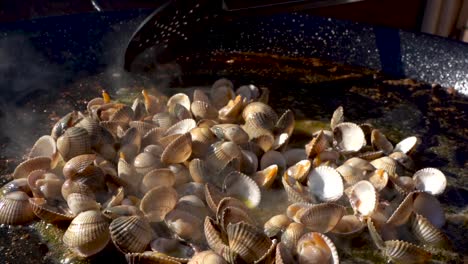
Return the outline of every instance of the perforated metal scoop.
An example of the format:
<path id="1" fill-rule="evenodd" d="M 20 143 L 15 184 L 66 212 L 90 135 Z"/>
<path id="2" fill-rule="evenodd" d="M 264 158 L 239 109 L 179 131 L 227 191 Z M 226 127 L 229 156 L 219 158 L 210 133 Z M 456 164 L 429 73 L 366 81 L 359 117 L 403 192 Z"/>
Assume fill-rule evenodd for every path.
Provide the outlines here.
<path id="1" fill-rule="evenodd" d="M 179 55 L 183 54 L 191 49 L 187 41 L 192 40 L 200 33 L 206 30 L 210 24 L 217 23 L 221 21 L 225 21 L 227 17 L 243 15 L 257 15 L 260 13 L 266 13 L 291 11 L 348 3 L 363 0 L 248 0 L 244 1 L 234 0 L 169 0 L 165 2 L 146 19 L 142 23 L 137 29 L 131 38 L 125 52 L 124 67 L 127 71 L 131 70 L 133 61 L 145 51 L 151 48 L 151 58 L 155 59 L 154 63 L 165 63 L 173 60 Z"/>

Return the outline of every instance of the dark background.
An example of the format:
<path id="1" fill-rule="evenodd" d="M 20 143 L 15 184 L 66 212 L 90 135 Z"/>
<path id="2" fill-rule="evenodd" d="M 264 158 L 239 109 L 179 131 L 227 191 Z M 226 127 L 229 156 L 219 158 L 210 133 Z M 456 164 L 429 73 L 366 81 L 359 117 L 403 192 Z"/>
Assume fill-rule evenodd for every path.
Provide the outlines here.
<path id="1" fill-rule="evenodd" d="M 307 12 L 315 15 L 335 18 L 367 23 L 375 25 L 386 26 L 413 31 L 419 31 L 426 1 L 422 0 L 366 0 L 366 1 L 324 8 L 308 10 Z M 62 15 L 87 12 L 97 12 L 91 0 L 71 0 L 67 1 L 59 0 L 22 0 L 18 1 L 0 1 L 0 22 L 5 22 L 29 19 L 40 17 L 55 15 Z M 158 0 L 124 0 L 120 1 L 114 0 L 94 0 L 104 11 L 133 9 L 142 8 L 155 8 L 165 1 Z M 248 0 L 237 0 L 240 1 L 250 1 Z"/>

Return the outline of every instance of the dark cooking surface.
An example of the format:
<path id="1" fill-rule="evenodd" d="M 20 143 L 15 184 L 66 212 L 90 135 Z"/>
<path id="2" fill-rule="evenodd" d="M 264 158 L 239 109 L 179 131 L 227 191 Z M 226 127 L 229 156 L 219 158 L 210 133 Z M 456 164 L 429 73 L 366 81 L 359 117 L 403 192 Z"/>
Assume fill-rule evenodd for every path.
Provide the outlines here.
<path id="1" fill-rule="evenodd" d="M 270 19 L 254 18 L 231 27 L 234 42 L 227 38 L 223 41 L 221 32 L 213 32 L 206 48 L 221 51 L 254 51 L 258 53 L 224 55 L 220 53 L 214 60 L 201 55 L 197 60 L 198 70 L 189 70 L 183 78 L 183 86 L 208 84 L 218 76 L 228 76 L 238 84 L 253 82 L 272 88 L 272 103 L 280 109 L 293 108 L 298 117 L 326 121 L 336 106 L 343 105 L 350 121 L 370 121 L 382 127 L 392 141 L 415 134 L 422 137 L 423 143 L 417 161 L 419 166 L 436 166 L 446 173 L 450 186 L 440 200 L 451 215 L 466 210 L 468 191 L 466 180 L 467 152 L 467 100 L 430 87 L 410 82 L 391 82 L 372 71 L 353 68 L 340 68 L 333 65 L 319 65 L 314 69 L 314 60 L 282 58 L 258 55 L 259 50 L 296 57 L 303 56 L 322 57 L 340 62 L 360 65 L 376 69 L 387 69 L 394 74 L 404 74 L 424 79 L 429 82 L 437 81 L 447 86 L 455 86 L 458 81 L 467 81 L 468 47 L 460 43 L 448 42 L 438 38 L 323 19 L 280 15 Z M 148 85 L 148 80 L 130 77 L 115 70 L 127 38 L 145 13 L 128 13 L 94 14 L 79 16 L 59 17 L 1 26 L 0 55 L 0 132 L 0 175 L 10 171 L 38 136 L 48 132 L 54 120 L 71 109 L 84 106 L 84 101 L 97 96 L 102 86 L 114 93 L 125 87 Z M 24 230 L 0 228 L 0 254 L 5 262 L 14 263 L 21 256 L 21 263 L 40 263 L 41 256 L 48 251 L 46 243 Z M 457 243 L 456 250 L 464 254 L 468 254 L 463 231 L 466 227 L 461 223 L 450 223 L 444 229 Z M 396 51 L 393 45 L 384 45 L 387 52 L 379 53 L 376 49 L 379 37 L 385 32 L 391 44 L 392 37 L 400 36 L 402 60 L 389 55 Z M 98 254 L 93 263 L 107 259 L 107 254 Z M 105 71 L 96 77 L 86 76 Z M 357 254 L 362 260 L 369 256 Z M 84 25 L 91 25 L 96 28 L 92 30 Z M 235 40 L 236 36 L 242 36 L 243 40 Z M 293 33 L 300 39 L 290 38 Z M 251 25 L 261 24 L 262 29 Z M 300 70 L 306 67 L 310 72 Z M 51 262 L 49 257 L 43 263 Z M 307 25 L 301 26 L 307 19 Z M 105 45 L 112 48 L 103 49 Z"/>

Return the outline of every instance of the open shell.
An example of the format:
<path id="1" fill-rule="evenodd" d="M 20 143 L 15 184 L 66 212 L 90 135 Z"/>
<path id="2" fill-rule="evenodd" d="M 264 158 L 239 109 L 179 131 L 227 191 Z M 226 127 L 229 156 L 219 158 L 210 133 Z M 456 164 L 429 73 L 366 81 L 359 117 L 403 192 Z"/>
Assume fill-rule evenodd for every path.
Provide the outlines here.
<path id="1" fill-rule="evenodd" d="M 186 133 L 179 136 L 170 143 L 165 149 L 161 156 L 161 161 L 166 164 L 175 163 L 180 163 L 186 161 L 190 156 L 192 152 L 192 142 L 190 133 Z"/>
<path id="2" fill-rule="evenodd" d="M 288 226 L 291 222 L 290 218 L 288 217 L 284 214 L 280 214 L 272 217 L 267 221 L 265 222 L 264 227 L 264 232 L 267 236 L 271 237 L 275 236 L 280 232 L 284 231 Z"/>
<path id="3" fill-rule="evenodd" d="M 13 178 L 16 179 L 23 178 L 27 178 L 29 174 L 33 171 L 38 170 L 49 170 L 51 167 L 51 159 L 48 157 L 39 156 L 41 157 L 37 157 L 26 160 L 19 164 L 15 169 L 12 175 Z"/>
<path id="4" fill-rule="evenodd" d="M 28 158 L 40 157 L 41 156 L 50 158 L 52 162 L 52 166 L 51 166 L 53 169 L 58 161 L 58 153 L 56 143 L 52 136 L 47 135 L 43 135 L 45 136 L 40 137 L 35 143 L 29 153 Z"/>
<path id="5" fill-rule="evenodd" d="M 386 154 L 388 155 L 389 154 L 393 151 L 393 146 L 391 143 L 381 131 L 377 129 L 373 129 L 371 135 L 371 143 L 373 147 L 377 150 L 381 150 Z"/>
<path id="6" fill-rule="evenodd" d="M 365 226 L 356 215 L 344 215 L 336 225 L 331 231 L 333 233 L 342 236 L 353 236 L 358 234 L 362 232 Z"/>
<path id="7" fill-rule="evenodd" d="M 87 131 L 83 128 L 77 127 L 72 127 L 67 129 L 64 134 L 57 139 L 57 147 L 58 151 L 64 160 L 67 161 L 72 158 L 78 155 L 91 153 L 91 143 L 90 138 Z"/>
<path id="8" fill-rule="evenodd" d="M 165 217 L 165 222 L 168 228 L 178 237 L 186 241 L 199 242 L 202 240 L 203 236 L 202 228 L 203 224 L 202 220 L 197 217 L 189 212 L 176 209 L 168 213 Z"/>
<path id="9" fill-rule="evenodd" d="M 419 141 L 418 137 L 412 136 L 404 139 L 395 145 L 394 151 L 397 152 L 402 152 L 406 154 L 412 152 L 410 151 L 414 150 L 417 145 Z"/>
<path id="10" fill-rule="evenodd" d="M 448 248 L 450 244 L 447 236 L 440 230 L 429 222 L 426 218 L 419 214 L 415 214 L 412 223 L 412 230 L 417 239 L 424 244 L 428 246 L 437 247 Z"/>
<path id="11" fill-rule="evenodd" d="M 297 245 L 297 243 L 302 235 L 307 232 L 307 228 L 302 224 L 301 223 L 291 222 L 284 231 L 281 236 L 281 241 L 284 245 L 285 247 L 290 249 L 291 250 L 295 249 Z"/>
<path id="12" fill-rule="evenodd" d="M 260 203 L 261 199 L 261 193 L 260 189 L 256 183 L 248 176 L 237 171 L 233 171 L 228 175 L 226 177 L 223 186 L 223 188 L 228 196 L 232 196 L 237 198 L 244 202 L 249 208 L 253 208 L 257 207 Z"/>
<path id="13" fill-rule="evenodd" d="M 337 142 L 337 146 L 341 151 L 346 152 L 355 152 L 359 151 L 362 147 L 366 145 L 366 141 L 364 133 L 360 127 L 354 123 L 344 122 L 336 125 L 333 131 L 334 133 L 334 137 Z"/>
<path id="14" fill-rule="evenodd" d="M 194 255 L 188 263 L 189 264 L 227 264 L 226 260 L 220 255 L 216 253 L 212 250 L 207 250 L 205 251 L 199 252 Z"/>
<path id="15" fill-rule="evenodd" d="M 250 225 L 243 222 L 232 224 L 227 225 L 227 235 L 230 249 L 235 252 L 247 263 L 252 263 L 261 258 L 270 248 L 272 241 L 260 230 L 255 227 Z"/>
<path id="16" fill-rule="evenodd" d="M 29 201 L 34 212 L 36 216 L 48 223 L 68 222 L 72 221 L 75 215 L 67 208 L 62 206 L 55 207 L 47 204 L 47 201 L 43 198 L 29 198 Z"/>
<path id="17" fill-rule="evenodd" d="M 439 170 L 434 168 L 425 168 L 420 170 L 419 170 L 413 175 L 413 179 L 415 184 L 416 189 L 427 192 L 433 195 L 439 195 L 443 193 L 445 189 L 447 182 L 445 175 Z"/>
<path id="18" fill-rule="evenodd" d="M 308 176 L 308 185 L 310 192 L 320 200 L 326 202 L 337 201 L 343 194 L 344 187 L 342 178 L 340 174 L 333 168 L 328 166 L 319 166 L 311 171 Z"/>
<path id="19" fill-rule="evenodd" d="M 385 255 L 394 261 L 400 263 L 424 263 L 431 258 L 431 254 L 423 249 L 413 244 L 404 241 L 394 240 L 386 241 L 385 242 L 384 255 Z"/>
<path id="20" fill-rule="evenodd" d="M 329 263 L 338 264 L 339 260 L 338 253 L 336 248 L 332 241 L 326 236 L 322 234 L 314 232 L 310 232 L 303 235 L 299 240 L 297 244 L 298 263 Z"/>
<path id="21" fill-rule="evenodd" d="M 288 208 L 289 214 L 293 214 L 292 219 L 297 222 L 305 225 L 309 229 L 317 232 L 326 233 L 333 229 L 341 219 L 345 212 L 345 208 L 340 205 L 332 203 L 323 203 L 321 204 L 293 204 Z"/>
<path id="22" fill-rule="evenodd" d="M 349 195 L 349 200 L 355 212 L 363 216 L 369 216 L 373 214 L 377 207 L 378 203 L 378 194 L 376 190 L 372 184 L 368 181 L 359 181 L 359 182 L 352 186 L 351 191 Z"/>

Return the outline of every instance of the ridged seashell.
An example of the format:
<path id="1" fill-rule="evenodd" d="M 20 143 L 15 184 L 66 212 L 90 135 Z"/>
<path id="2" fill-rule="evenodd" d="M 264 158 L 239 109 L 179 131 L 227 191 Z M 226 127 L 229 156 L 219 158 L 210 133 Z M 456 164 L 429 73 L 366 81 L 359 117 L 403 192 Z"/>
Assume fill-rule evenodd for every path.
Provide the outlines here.
<path id="1" fill-rule="evenodd" d="M 233 252 L 232 252 L 227 244 L 227 239 L 224 239 L 224 240 L 218 227 L 215 225 L 214 220 L 209 217 L 206 217 L 204 221 L 204 232 L 207 243 L 209 247 L 229 261 L 229 259 L 225 257 L 227 256 L 231 256 L 234 260 L 237 256 L 238 255 Z"/>
<path id="2" fill-rule="evenodd" d="M 191 102 L 189 96 L 184 93 L 178 93 L 173 95 L 168 99 L 167 104 L 167 108 L 168 112 L 173 113 L 174 108 L 176 104 L 180 104 L 181 105 L 187 109 L 190 110 L 190 108 Z"/>
<path id="3" fill-rule="evenodd" d="M 146 253 L 129 253 L 125 254 L 125 258 L 126 258 L 128 264 L 180 264 L 180 262 L 176 260 L 170 258 L 164 255 L 158 253 L 150 252 L 152 253 L 148 253 L 144 252 Z"/>
<path id="4" fill-rule="evenodd" d="M 116 190 L 114 195 L 108 200 L 103 204 L 103 207 L 111 207 L 121 205 L 124 200 L 125 196 L 125 192 L 123 187 L 121 186 Z"/>
<path id="5" fill-rule="evenodd" d="M 190 133 L 186 133 L 179 136 L 170 143 L 165 149 L 161 156 L 161 162 L 168 164 L 173 163 L 180 163 L 186 161 L 190 156 L 192 152 L 192 142 Z"/>
<path id="6" fill-rule="evenodd" d="M 163 166 L 159 158 L 150 153 L 146 152 L 142 152 L 136 156 L 133 162 L 133 167 L 134 165 L 135 171 L 139 174 L 144 175 L 153 170 L 156 169 L 163 167 Z"/>
<path id="7" fill-rule="evenodd" d="M 402 152 L 406 154 L 411 152 L 415 148 L 419 141 L 418 137 L 412 136 L 404 139 L 395 145 L 394 151 L 397 152 Z"/>
<path id="8" fill-rule="evenodd" d="M 224 198 L 224 195 L 219 188 L 209 183 L 205 183 L 204 189 L 205 193 L 205 198 L 206 202 L 212 211 L 215 212 L 217 211 L 219 202 Z"/>
<path id="9" fill-rule="evenodd" d="M 165 131 L 170 127 L 175 124 L 177 120 L 176 119 L 172 114 L 165 112 L 161 112 L 163 113 L 158 113 L 154 115 L 152 119 L 153 123 L 164 131 Z"/>
<path id="10" fill-rule="evenodd" d="M 137 189 L 141 179 L 141 175 L 136 172 L 134 165 L 129 163 L 125 160 L 125 156 L 121 154 L 118 162 L 117 165 L 118 178 L 114 180 L 116 180 L 120 185 L 127 187 L 125 188 L 132 188 L 128 191 L 133 192 L 135 192 Z"/>
<path id="11" fill-rule="evenodd" d="M 220 212 L 219 209 L 217 213 L 219 225 L 220 226 L 222 230 L 227 230 L 226 229 L 229 224 L 233 224 L 241 222 L 249 224 L 254 226 L 255 225 L 255 221 L 250 217 L 247 211 L 234 206 L 226 206 Z"/>
<path id="12" fill-rule="evenodd" d="M 54 206 L 47 204 L 47 201 L 43 198 L 29 198 L 29 202 L 34 213 L 38 217 L 48 223 L 68 222 L 72 221 L 75 216 L 68 208 L 59 206 Z"/>
<path id="13" fill-rule="evenodd" d="M 395 226 L 399 226 L 405 224 L 409 219 L 413 211 L 413 207 L 414 199 L 421 193 L 415 192 L 411 192 L 406 196 L 400 204 L 391 215 L 386 222 L 387 224 Z"/>
<path id="14" fill-rule="evenodd" d="M 278 121 L 278 116 L 271 106 L 261 102 L 252 102 L 245 106 L 244 111 L 243 109 L 242 115 L 243 119 L 247 122 L 252 122 L 256 126 L 272 131 Z"/>
<path id="15" fill-rule="evenodd" d="M 324 133 L 322 129 L 309 143 L 305 145 L 305 151 L 308 158 L 312 159 L 330 146 L 330 143 L 327 137 Z"/>
<path id="16" fill-rule="evenodd" d="M 134 127 L 129 127 L 124 133 L 121 137 L 120 142 L 120 147 L 119 152 L 124 153 L 128 160 L 132 160 L 140 151 L 141 145 L 142 135 L 139 134 L 138 130 Z"/>
<path id="17" fill-rule="evenodd" d="M 331 231 L 333 233 L 342 236 L 352 236 L 358 234 L 363 231 L 363 230 L 365 226 L 356 215 L 344 215 L 336 225 Z"/>
<path id="18" fill-rule="evenodd" d="M 72 127 L 67 129 L 64 134 L 57 139 L 57 147 L 58 151 L 64 160 L 67 161 L 72 158 L 79 155 L 91 153 L 91 143 L 90 138 L 87 131 L 83 128 L 77 127 Z"/>
<path id="19" fill-rule="evenodd" d="M 427 192 L 433 195 L 438 195 L 443 193 L 445 189 L 447 183 L 445 175 L 439 170 L 434 168 L 425 168 L 420 170 L 419 170 L 413 175 L 413 179 L 415 184 L 416 189 Z"/>
<path id="20" fill-rule="evenodd" d="M 339 172 L 345 181 L 347 185 L 352 185 L 366 178 L 366 171 L 353 167 L 349 165 L 344 164 L 336 168 L 336 171 Z"/>
<path id="21" fill-rule="evenodd" d="M 384 156 L 384 152 L 382 150 L 378 150 L 376 151 L 365 151 L 361 152 L 356 155 L 357 157 L 365 160 L 370 161 L 377 159 Z"/>
<path id="22" fill-rule="evenodd" d="M 284 231 L 289 225 L 291 222 L 290 218 L 288 217 L 284 214 L 280 214 L 272 217 L 267 221 L 265 222 L 264 227 L 264 232 L 267 236 L 271 237 L 275 236 L 280 232 Z"/>
<path id="23" fill-rule="evenodd" d="M 6 194 L 6 195 L 0 198 L 0 223 L 10 225 L 18 225 L 25 224 L 31 221 L 35 218 L 35 215 L 30 204 L 28 200 L 29 198 L 27 194 L 21 191 L 15 191 Z"/>
<path id="24" fill-rule="evenodd" d="M 345 208 L 340 205 L 332 203 L 324 203 L 320 204 L 293 204 L 288 207 L 289 212 L 288 215 L 293 214 L 292 219 L 296 222 L 304 224 L 309 229 L 317 232 L 326 233 L 333 229 L 341 219 L 345 212 Z M 293 209 L 293 207 L 297 207 Z"/>
<path id="25" fill-rule="evenodd" d="M 326 236 L 322 234 L 315 232 L 311 232 L 303 235 L 298 241 L 296 250 L 298 255 L 298 263 L 302 264 L 307 263 L 327 263 L 338 264 L 339 260 L 338 253 L 336 248 L 332 241 Z"/>
<path id="26" fill-rule="evenodd" d="M 187 212 L 189 212 L 194 216 L 202 220 L 208 215 L 210 214 L 209 210 L 202 199 L 195 195 L 188 195 L 181 197 L 178 201 L 174 210 L 179 210 Z"/>
<path id="27" fill-rule="evenodd" d="M 192 154 L 194 157 L 203 158 L 209 149 L 211 144 L 212 144 L 217 141 L 216 137 L 210 129 L 211 128 L 201 127 L 197 127 L 193 129 L 190 132 L 192 139 Z"/>
<path id="28" fill-rule="evenodd" d="M 412 230 L 417 239 L 425 245 L 435 247 L 450 248 L 450 243 L 448 237 L 444 233 L 429 222 L 426 218 L 419 214 L 415 214 L 412 223 Z"/>
<path id="29" fill-rule="evenodd" d="M 315 167 L 317 167 L 324 164 L 328 164 L 331 166 L 333 166 L 337 164 L 340 157 L 340 153 L 334 150 L 325 150 L 318 154 L 314 159 L 312 165 Z"/>
<path id="30" fill-rule="evenodd" d="M 253 152 L 248 150 L 241 150 L 241 158 L 240 171 L 248 175 L 251 175 L 257 172 L 258 166 L 258 159 L 257 155 Z"/>
<path id="31" fill-rule="evenodd" d="M 144 148 L 144 152 L 149 153 L 155 157 L 159 157 L 160 158 L 164 149 L 161 146 L 152 144 L 150 145 L 149 145 Z"/>
<path id="32" fill-rule="evenodd" d="M 234 224 L 228 224 L 226 232 L 227 234 L 230 249 L 235 252 L 247 263 L 253 263 L 265 255 L 265 254 L 270 248 L 272 241 L 260 230 L 255 227 L 250 225 L 243 222 L 241 222 Z"/>
<path id="33" fill-rule="evenodd" d="M 152 241 L 150 245 L 152 250 L 160 255 L 165 255 L 171 259 L 178 261 L 182 263 L 187 263 L 188 261 L 195 253 L 194 249 L 190 246 L 182 243 L 179 239 L 172 239 L 164 238 L 160 237 Z"/>
<path id="34" fill-rule="evenodd" d="M 281 115 L 277 122 L 275 126 L 274 133 L 276 134 L 280 134 L 285 133 L 289 136 L 292 135 L 294 128 L 295 121 L 293 112 L 292 111 L 288 109 Z"/>
<path id="35" fill-rule="evenodd" d="M 191 105 L 191 109 L 192 113 L 197 120 L 205 118 L 210 119 L 214 119 L 218 116 L 218 112 L 216 108 L 210 103 L 202 101 L 196 100 L 198 101 L 194 101 Z"/>
<path id="36" fill-rule="evenodd" d="M 56 143 L 52 136 L 46 135 L 44 135 L 37 140 L 30 151 L 28 155 L 29 159 L 37 157 L 49 157 L 51 160 L 51 168 L 55 168 L 56 164 L 58 161 L 58 153 Z"/>
<path id="37" fill-rule="evenodd" d="M 376 210 L 378 203 L 378 194 L 376 190 L 372 184 L 368 181 L 363 180 L 358 182 L 351 187 L 351 191 L 349 195 L 349 200 L 355 212 L 363 216 L 370 216 Z"/>
<path id="38" fill-rule="evenodd" d="M 191 111 L 180 104 L 175 104 L 173 112 L 170 113 L 172 113 L 176 116 L 177 120 L 192 119 L 193 117 Z"/>
<path id="39" fill-rule="evenodd" d="M 165 168 L 159 168 L 161 169 L 156 169 L 152 170 L 145 174 L 140 184 L 140 192 L 144 194 L 146 193 L 153 188 L 159 186 L 163 186 L 170 187 L 174 186 L 175 182 L 175 176 L 173 172 L 169 169 Z"/>
<path id="40" fill-rule="evenodd" d="M 296 248 L 297 244 L 297 243 L 303 234 L 307 232 L 306 228 L 303 224 L 299 223 L 293 222 L 291 223 L 290 223 L 282 234 L 281 237 L 281 241 L 284 245 L 285 247 L 290 249 L 292 250 Z"/>
<path id="41" fill-rule="evenodd" d="M 385 242 L 384 254 L 392 260 L 399 263 L 424 263 L 428 261 L 431 257 L 431 253 L 430 253 L 419 247 L 413 244 L 404 241 L 394 240 L 386 241 Z"/>
<path id="42" fill-rule="evenodd" d="M 299 202 L 316 202 L 315 197 L 310 194 L 307 187 L 302 185 L 294 179 L 286 175 L 282 177 L 282 183 L 286 192 L 289 201 L 294 203 Z"/>
<path id="43" fill-rule="evenodd" d="M 330 202 L 338 200 L 342 196 L 344 187 L 342 178 L 340 174 L 333 168 L 328 166 L 319 166 L 311 171 L 308 176 L 308 187 L 311 193 L 316 196 L 320 200 L 326 202 Z"/>
<path id="44" fill-rule="evenodd" d="M 141 145 L 144 146 L 159 144 L 160 140 L 163 138 L 165 131 L 165 129 L 158 127 L 156 127 L 147 132 L 142 138 L 142 142 Z"/>
<path id="45" fill-rule="evenodd" d="M 84 117 L 76 126 L 84 128 L 87 131 L 91 141 L 91 146 L 96 146 L 100 143 L 101 139 L 101 132 L 102 130 L 100 126 L 98 121 L 90 117 Z"/>
<path id="46" fill-rule="evenodd" d="M 219 120 L 225 123 L 233 123 L 237 122 L 240 118 L 240 114 L 247 102 L 248 101 L 240 96 L 236 96 L 234 99 L 229 100 L 227 104 L 226 104 L 220 108 L 218 112 L 218 116 Z"/>
<path id="47" fill-rule="evenodd" d="M 140 98 L 135 98 L 135 99 L 133 102 L 131 107 L 134 113 L 134 118 L 135 120 L 139 120 L 143 119 L 146 114 L 146 111 L 145 106 L 143 102 Z"/>
<path id="48" fill-rule="evenodd" d="M 446 219 L 444 210 L 442 206 L 436 197 L 426 192 L 419 192 L 414 199 L 413 206 L 413 210 L 414 212 L 423 216 L 433 225 L 438 228 L 441 228 L 445 223 Z"/>
<path id="49" fill-rule="evenodd" d="M 216 214 L 216 219 L 220 219 L 224 210 L 225 209 L 229 207 L 232 208 L 236 208 L 240 210 L 245 212 L 248 216 L 249 210 L 247 207 L 243 202 L 236 198 L 232 197 L 223 197 L 219 202 L 215 212 Z M 246 218 L 250 219 L 250 216 Z"/>
<path id="50" fill-rule="evenodd" d="M 181 239 L 196 242 L 200 242 L 203 238 L 203 231 L 202 233 L 203 225 L 203 221 L 189 212 L 184 211 L 176 209 L 171 211 L 166 215 L 164 219 L 167 226 L 175 235 Z"/>
<path id="51" fill-rule="evenodd" d="M 330 126 L 332 130 L 339 124 L 343 122 L 344 120 L 344 110 L 342 106 L 339 106 L 333 113 L 332 117 L 330 121 Z"/>
<path id="52" fill-rule="evenodd" d="M 166 136 L 178 134 L 184 134 L 189 132 L 194 128 L 197 126 L 196 123 L 197 122 L 193 119 L 185 119 L 176 123 L 167 129 L 165 135 Z"/>
<path id="53" fill-rule="evenodd" d="M 16 179 L 23 178 L 27 178 L 29 174 L 33 171 L 38 170 L 49 170 L 51 167 L 51 160 L 49 157 L 45 157 L 41 156 L 42 157 L 37 157 L 26 160 L 19 164 L 15 169 L 12 175 L 13 178 Z"/>
<path id="54" fill-rule="evenodd" d="M 142 199 L 140 206 L 140 210 L 143 212 L 150 222 L 159 222 L 163 220 L 167 213 L 171 211 L 176 205 L 178 196 L 176 191 L 172 187 L 158 186 L 148 191 Z"/>
<path id="55" fill-rule="evenodd" d="M 128 128 L 128 123 L 119 121 L 103 121 L 99 122 L 99 124 L 102 128 L 101 132 L 103 131 L 107 131 L 114 137 L 119 136 L 122 131 L 126 131 Z"/>
<path id="56" fill-rule="evenodd" d="M 305 148 L 292 148 L 288 150 L 287 150 L 282 153 L 284 158 L 285 158 L 287 166 L 291 166 L 302 160 L 303 160 L 307 159 L 307 155 L 304 149 Z"/>
<path id="57" fill-rule="evenodd" d="M 223 257 L 212 250 L 207 250 L 205 251 L 199 252 L 194 255 L 188 263 L 189 264 L 227 264 L 226 260 Z"/>
<path id="58" fill-rule="evenodd" d="M 373 147 L 377 150 L 381 150 L 386 154 L 388 155 L 389 154 L 393 151 L 393 146 L 391 143 L 381 131 L 377 129 L 373 129 L 371 135 L 371 143 Z"/>
<path id="59" fill-rule="evenodd" d="M 207 94 L 201 89 L 195 89 L 193 92 L 193 97 L 192 95 L 193 101 L 200 101 L 209 103 L 211 102 Z"/>
<path id="60" fill-rule="evenodd" d="M 337 142 L 337 146 L 341 151 L 348 152 L 355 152 L 359 151 L 362 147 L 366 145 L 366 141 L 364 133 L 361 128 L 357 125 L 353 123 L 348 122 L 344 122 L 335 126 L 334 131 L 333 129 L 334 134 L 334 138 L 335 138 Z"/>
<path id="61" fill-rule="evenodd" d="M 218 142 L 211 145 L 211 148 L 206 156 L 205 161 L 209 169 L 215 173 L 220 171 L 225 168 L 228 163 L 235 159 L 239 159 L 240 161 L 241 155 L 241 151 L 239 147 L 235 143 L 231 142 Z"/>
<path id="62" fill-rule="evenodd" d="M 248 176 L 237 171 L 234 171 L 229 174 L 226 177 L 223 184 L 223 188 L 228 196 L 232 196 L 237 198 L 245 203 L 249 208 L 253 208 L 257 207 L 260 203 L 261 199 L 261 193 L 260 189 L 256 183 Z"/>
<path id="63" fill-rule="evenodd" d="M 232 82 L 226 79 L 222 78 L 213 83 L 213 84 L 210 91 L 211 102 L 212 101 L 215 107 L 219 109 L 226 105 L 229 101 L 235 97 L 235 94 L 233 88 L 234 86 Z"/>
<path id="64" fill-rule="evenodd" d="M 257 172 L 252 176 L 252 179 L 256 182 L 258 186 L 265 188 L 270 188 L 273 183 L 275 180 L 278 173 L 278 166 L 275 164 L 269 166 L 264 169 Z"/>
<path id="65" fill-rule="evenodd" d="M 217 175 L 212 175 L 208 170 L 204 161 L 196 158 L 197 159 L 192 159 L 189 164 L 189 167 L 190 175 L 193 181 L 196 182 L 200 183 L 211 182 L 213 181 L 212 177 L 214 177 Z"/>
<path id="66" fill-rule="evenodd" d="M 298 162 L 292 166 L 287 169 L 285 173 L 287 176 L 292 177 L 298 181 L 303 183 L 305 182 L 310 171 L 311 165 L 312 165 L 310 161 L 310 160 L 305 159 Z"/>
<path id="67" fill-rule="evenodd" d="M 83 194 L 77 193 L 73 193 L 69 194 L 66 200 L 69 208 L 74 215 L 77 215 L 82 212 L 90 210 L 99 210 L 101 206 L 100 205 L 100 204 L 96 202 L 94 198 Z"/>
<path id="68" fill-rule="evenodd" d="M 76 174 L 81 172 L 85 170 L 88 166 L 92 165 L 96 159 L 96 154 L 82 154 L 84 155 L 79 155 L 72 158 L 66 162 L 64 166 L 62 171 L 64 176 L 69 179 L 73 179 L 73 178 Z"/>
<path id="69" fill-rule="evenodd" d="M 133 120 L 134 116 L 133 109 L 129 106 L 124 104 L 116 103 L 118 104 L 114 104 L 110 103 L 112 104 L 108 104 L 113 109 L 110 113 L 110 115 L 108 119 L 109 121 L 122 122 L 128 123 L 129 121 Z M 100 117 L 101 115 L 101 120 L 103 116 L 102 112 L 101 111 Z M 101 108 L 107 106 L 105 105 L 104 104 Z"/>
<path id="70" fill-rule="evenodd" d="M 375 189 L 379 192 L 383 190 L 387 185 L 389 178 L 388 174 L 385 170 L 381 169 L 378 169 L 371 173 L 368 180 L 371 182 Z"/>
<path id="71" fill-rule="evenodd" d="M 393 184 L 394 187 L 400 194 L 405 196 L 406 195 L 411 192 L 415 189 L 415 186 L 413 178 L 408 176 L 402 176 L 400 177 L 390 177 L 389 179 Z"/>
<path id="72" fill-rule="evenodd" d="M 109 226 L 107 220 L 103 217 L 99 211 L 87 211 L 81 213 L 75 217 L 66 231 L 63 236 L 63 242 L 77 254 L 84 257 L 88 257 L 101 251 L 106 246 L 110 239 Z"/>
<path id="73" fill-rule="evenodd" d="M 378 249 L 383 250 L 384 250 L 385 245 L 383 240 L 381 236 L 377 230 L 371 217 L 367 218 L 367 225 L 371 238 Z"/>
<path id="74" fill-rule="evenodd" d="M 389 157 L 385 156 L 374 160 L 370 162 L 376 169 L 382 169 L 386 171 L 390 176 L 394 176 L 396 171 L 397 164 L 395 160 Z"/>
<path id="75" fill-rule="evenodd" d="M 117 218 L 113 220 L 109 226 L 110 235 L 113 242 L 119 250 L 125 253 L 132 253 L 143 252 L 149 244 L 153 238 L 153 231 L 149 223 L 143 218 L 139 216 L 123 216 Z"/>
<path id="76" fill-rule="evenodd" d="M 153 123 L 141 121 L 130 121 L 129 123 L 129 127 L 132 128 L 133 126 L 137 130 L 139 135 L 142 137 L 145 135 L 154 128 L 156 128 L 156 125 Z"/>
<path id="77" fill-rule="evenodd" d="M 249 136 L 239 125 L 235 124 L 218 124 L 220 125 L 215 125 L 211 127 L 211 130 L 216 136 L 222 140 L 226 140 L 231 141 L 237 144 L 243 144 L 248 142 L 249 140 Z"/>

